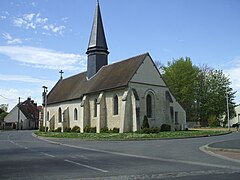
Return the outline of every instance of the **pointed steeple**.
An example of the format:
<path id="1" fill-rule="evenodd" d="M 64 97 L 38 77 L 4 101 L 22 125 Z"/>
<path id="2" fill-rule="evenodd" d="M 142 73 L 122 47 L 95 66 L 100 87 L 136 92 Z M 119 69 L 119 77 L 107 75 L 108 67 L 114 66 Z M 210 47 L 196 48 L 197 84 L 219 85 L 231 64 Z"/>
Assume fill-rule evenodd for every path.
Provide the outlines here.
<path id="1" fill-rule="evenodd" d="M 88 56 L 87 71 L 87 75 L 88 79 L 89 79 L 98 72 L 99 69 L 103 66 L 108 64 L 108 54 L 109 54 L 105 36 L 102 20 L 99 3 L 97 0 L 95 14 L 90 37 L 88 48 L 86 53 Z"/>

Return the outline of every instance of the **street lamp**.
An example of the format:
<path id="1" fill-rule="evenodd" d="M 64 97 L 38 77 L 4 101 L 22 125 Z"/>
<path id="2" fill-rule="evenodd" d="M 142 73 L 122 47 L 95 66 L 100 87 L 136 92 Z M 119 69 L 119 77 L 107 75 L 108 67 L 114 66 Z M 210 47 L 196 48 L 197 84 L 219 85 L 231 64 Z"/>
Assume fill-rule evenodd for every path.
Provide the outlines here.
<path id="1" fill-rule="evenodd" d="M 47 131 L 46 128 L 47 114 L 47 93 L 48 91 L 46 86 L 42 86 L 42 87 L 44 90 L 42 95 L 43 97 L 44 112 L 44 116 L 45 128 L 45 133 Z"/>
<path id="2" fill-rule="evenodd" d="M 229 132 L 230 130 L 230 120 L 229 113 L 230 115 L 229 110 L 229 105 L 228 98 L 227 87 L 226 89 L 226 97 L 227 109 L 227 113 L 228 127 Z"/>

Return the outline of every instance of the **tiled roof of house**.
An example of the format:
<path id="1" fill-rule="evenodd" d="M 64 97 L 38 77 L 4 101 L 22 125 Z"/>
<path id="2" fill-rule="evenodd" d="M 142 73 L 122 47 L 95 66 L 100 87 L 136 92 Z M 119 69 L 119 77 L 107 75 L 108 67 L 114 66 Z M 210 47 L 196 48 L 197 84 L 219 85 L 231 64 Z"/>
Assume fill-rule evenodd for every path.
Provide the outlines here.
<path id="1" fill-rule="evenodd" d="M 48 104 L 52 104 L 81 98 L 85 94 L 93 93 L 127 86 L 129 82 L 144 60 L 144 59 L 150 54 L 146 53 L 141 55 L 130 58 L 113 64 L 102 67 L 91 79 L 87 80 L 86 76 L 86 72 L 83 72 L 65 79 L 59 80 L 53 88 L 48 95 Z"/>
<path id="2" fill-rule="evenodd" d="M 24 114 L 27 119 L 33 120 L 37 120 L 39 115 L 39 111 L 37 106 L 38 105 L 34 103 L 34 101 L 29 98 L 28 99 L 21 103 L 19 107 L 19 108 L 23 114 Z"/>

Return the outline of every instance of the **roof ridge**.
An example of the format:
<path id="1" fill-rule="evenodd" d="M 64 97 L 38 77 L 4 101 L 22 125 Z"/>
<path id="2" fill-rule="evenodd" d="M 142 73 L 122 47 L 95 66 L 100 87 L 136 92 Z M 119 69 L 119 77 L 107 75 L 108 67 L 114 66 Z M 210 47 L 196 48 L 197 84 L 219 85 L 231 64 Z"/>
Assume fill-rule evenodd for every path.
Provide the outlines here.
<path id="1" fill-rule="evenodd" d="M 137 58 L 137 57 L 149 55 L 149 53 L 147 52 L 145 53 L 131 57 L 126 59 L 120 60 L 110 64 L 103 66 L 104 67 L 110 66 L 116 64 L 121 63 L 125 61 L 126 61 Z"/>

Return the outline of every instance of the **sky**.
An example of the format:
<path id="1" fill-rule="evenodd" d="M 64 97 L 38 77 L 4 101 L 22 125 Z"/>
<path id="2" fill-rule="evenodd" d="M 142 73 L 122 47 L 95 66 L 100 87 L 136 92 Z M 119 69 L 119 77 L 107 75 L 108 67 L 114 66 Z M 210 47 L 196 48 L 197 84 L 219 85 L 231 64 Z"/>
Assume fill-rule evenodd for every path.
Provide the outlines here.
<path id="1" fill-rule="evenodd" d="M 168 61 L 188 56 L 196 66 L 205 65 L 213 68 L 222 70 L 232 81 L 231 87 L 237 92 L 235 102 L 240 104 L 240 0 L 234 0 L 122 0 L 100 0 L 100 4 L 106 38 L 109 50 L 109 64 L 131 57 L 148 52 L 154 60 L 166 65 Z M 63 69 L 65 78 L 81 72 L 86 71 L 86 52 L 90 35 L 97 0 L 0 0 L 0 104 L 9 104 L 8 112 L 18 103 L 18 96 L 23 101 L 29 96 L 41 105 L 42 86 L 47 86 L 50 91 L 60 77 L 59 71 Z"/>

